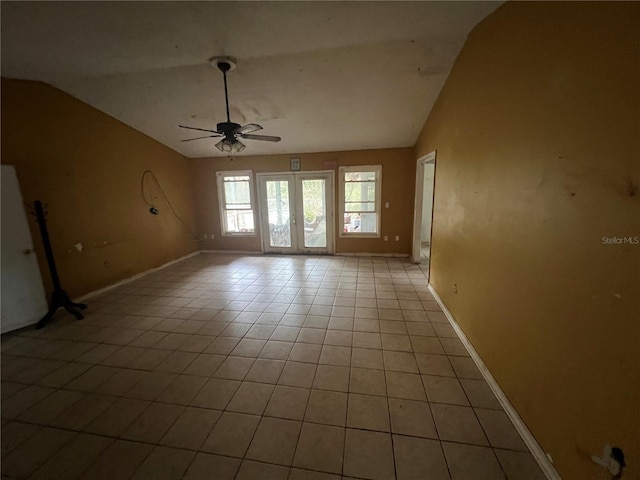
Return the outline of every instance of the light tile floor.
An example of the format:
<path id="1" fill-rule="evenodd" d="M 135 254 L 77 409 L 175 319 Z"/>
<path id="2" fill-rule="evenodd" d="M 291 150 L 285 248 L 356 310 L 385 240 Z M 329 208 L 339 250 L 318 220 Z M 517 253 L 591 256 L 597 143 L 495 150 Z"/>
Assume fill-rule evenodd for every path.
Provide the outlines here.
<path id="1" fill-rule="evenodd" d="M 2 478 L 57 479 L 314 479 L 365 478 L 369 479 L 536 480 L 545 478 L 426 287 L 424 271 L 406 260 L 377 258 L 257 256 L 201 254 L 90 299 L 85 320 L 75 321 L 62 310 L 43 330 L 28 329 L 2 337 Z"/>
<path id="2" fill-rule="evenodd" d="M 425 266 L 428 265 L 430 253 L 430 246 L 428 242 L 423 242 L 421 243 L 420 252 L 420 257 L 421 265 Z"/>

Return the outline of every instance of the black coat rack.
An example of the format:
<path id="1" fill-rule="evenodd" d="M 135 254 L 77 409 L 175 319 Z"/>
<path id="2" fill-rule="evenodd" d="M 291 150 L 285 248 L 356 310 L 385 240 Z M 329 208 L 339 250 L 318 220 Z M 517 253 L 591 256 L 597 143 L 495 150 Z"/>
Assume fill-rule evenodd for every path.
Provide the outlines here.
<path id="1" fill-rule="evenodd" d="M 48 232 L 46 224 L 46 213 L 40 200 L 34 201 L 35 212 L 41 235 L 47 261 L 54 289 L 51 296 L 51 302 L 49 310 L 44 317 L 36 323 L 35 328 L 39 329 L 45 326 L 48 321 L 53 317 L 58 308 L 63 308 L 73 315 L 76 319 L 80 320 L 85 317 L 77 309 L 83 310 L 87 308 L 87 304 L 75 303 L 69 298 L 67 293 L 61 287 Z"/>

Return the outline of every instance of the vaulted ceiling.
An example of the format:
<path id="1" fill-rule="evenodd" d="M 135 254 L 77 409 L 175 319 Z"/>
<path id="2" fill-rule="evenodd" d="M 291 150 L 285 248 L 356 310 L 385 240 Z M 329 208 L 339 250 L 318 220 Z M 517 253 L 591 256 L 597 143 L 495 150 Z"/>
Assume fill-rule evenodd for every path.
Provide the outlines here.
<path id="1" fill-rule="evenodd" d="M 213 56 L 230 55 L 238 59 L 238 67 L 228 74 L 231 120 L 241 124 L 258 123 L 264 127 L 263 134 L 282 136 L 280 144 L 246 140 L 244 154 L 296 153 L 413 146 L 461 48 L 472 28 L 499 6 L 501 2 L 401 1 L 369 2 L 187 2 L 1 2 L 2 77 L 37 80 L 51 84 L 191 158 L 220 155 L 213 138 L 189 142 L 180 141 L 199 135 L 177 127 L 178 123 L 211 130 L 226 117 L 222 74 L 207 61 Z"/>

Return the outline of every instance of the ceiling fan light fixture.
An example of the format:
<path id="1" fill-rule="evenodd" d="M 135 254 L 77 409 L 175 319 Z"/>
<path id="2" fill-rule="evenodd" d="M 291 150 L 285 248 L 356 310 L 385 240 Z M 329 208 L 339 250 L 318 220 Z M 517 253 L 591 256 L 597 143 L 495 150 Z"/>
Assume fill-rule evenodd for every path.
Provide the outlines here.
<path id="1" fill-rule="evenodd" d="M 246 147 L 245 145 L 236 139 L 232 141 L 227 138 L 225 138 L 219 142 L 215 145 L 221 152 L 226 153 L 238 153 L 244 150 Z"/>

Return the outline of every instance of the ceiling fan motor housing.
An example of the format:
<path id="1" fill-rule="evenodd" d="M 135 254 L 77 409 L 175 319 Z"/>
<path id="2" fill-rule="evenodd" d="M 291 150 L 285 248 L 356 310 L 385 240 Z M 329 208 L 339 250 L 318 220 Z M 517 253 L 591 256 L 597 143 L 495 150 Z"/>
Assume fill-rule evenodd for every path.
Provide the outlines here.
<path id="1" fill-rule="evenodd" d="M 218 123 L 216 128 L 217 130 L 218 131 L 223 133 L 227 136 L 232 136 L 233 132 L 238 129 L 242 126 L 238 124 L 233 122 L 220 122 L 222 123 Z"/>

